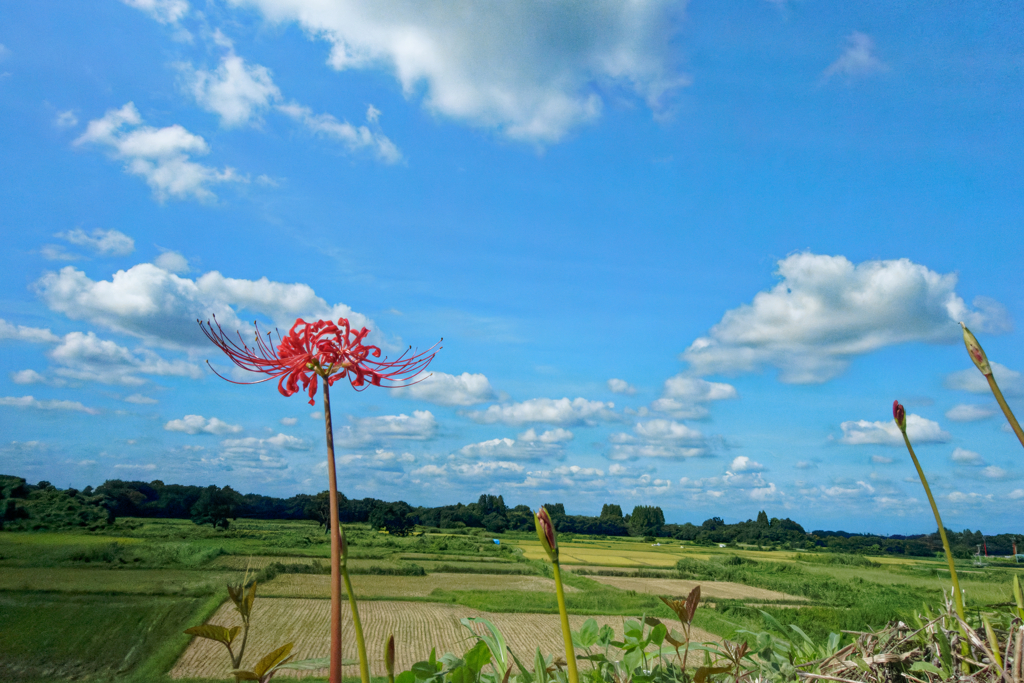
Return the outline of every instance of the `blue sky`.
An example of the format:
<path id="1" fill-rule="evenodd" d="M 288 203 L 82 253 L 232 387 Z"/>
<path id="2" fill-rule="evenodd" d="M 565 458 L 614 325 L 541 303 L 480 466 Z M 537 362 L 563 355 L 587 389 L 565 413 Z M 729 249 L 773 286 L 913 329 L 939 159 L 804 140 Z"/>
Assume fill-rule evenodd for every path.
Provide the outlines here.
<path id="1" fill-rule="evenodd" d="M 0 220 L 3 233 L 0 309 L 0 471 L 78 488 L 113 478 L 219 485 L 280 496 L 326 489 L 322 416 L 299 396 L 284 399 L 272 385 L 235 386 L 213 376 L 204 361 L 228 368 L 194 322 L 211 314 L 244 333 L 253 320 L 287 329 L 296 318 L 348 317 L 389 353 L 444 341 L 431 378 L 408 390 L 333 391 L 342 491 L 433 506 L 500 492 L 509 503 L 564 502 L 570 514 L 596 514 L 604 503 L 661 505 L 670 521 L 743 520 L 763 509 L 814 527 L 890 533 L 928 532 L 934 522 L 890 415 L 893 398 L 907 405 L 913 437 L 949 527 L 1013 532 L 1024 493 L 1020 447 L 963 349 L 957 320 L 965 320 L 985 347 L 1012 407 L 1024 410 L 1022 233 L 1024 10 L 1011 4 L 778 1 L 663 3 L 434 3 L 273 0 L 102 0 L 90 3 L 4 3 L 0 10 Z"/>

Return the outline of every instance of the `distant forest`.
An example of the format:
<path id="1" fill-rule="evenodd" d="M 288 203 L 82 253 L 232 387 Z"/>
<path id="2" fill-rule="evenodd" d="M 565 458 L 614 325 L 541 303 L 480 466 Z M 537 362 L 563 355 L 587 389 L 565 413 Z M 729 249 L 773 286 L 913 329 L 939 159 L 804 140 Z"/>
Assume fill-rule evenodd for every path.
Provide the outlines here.
<path id="1" fill-rule="evenodd" d="M 234 518 L 314 520 L 327 531 L 330 511 L 327 492 L 280 498 L 255 494 L 240 494 L 229 487 L 177 485 L 156 480 L 151 482 L 110 480 L 95 488 L 60 490 L 44 480 L 32 485 L 17 476 L 0 475 L 0 529 L 15 530 L 103 529 L 120 517 L 179 518 L 227 529 Z M 568 515 L 562 503 L 545 504 L 560 534 L 575 534 L 677 539 L 702 544 L 748 545 L 771 549 L 799 549 L 875 555 L 889 554 L 929 557 L 942 552 L 939 534 L 882 536 L 873 534 L 822 530 L 806 531 L 799 523 L 787 518 L 769 518 L 764 510 L 754 519 L 729 525 L 716 516 L 699 523 L 667 524 L 660 506 L 637 506 L 625 515 L 618 504 L 604 504 L 600 516 Z M 481 495 L 476 503 L 416 508 L 402 501 L 391 502 L 370 498 L 350 499 L 339 493 L 339 519 L 344 523 L 366 523 L 399 536 L 411 533 L 417 525 L 429 529 L 470 532 L 534 531 L 532 510 L 527 505 L 507 506 L 501 496 Z M 969 558 L 981 551 L 991 556 L 1013 555 L 1018 534 L 983 535 L 981 531 L 946 531 L 956 557 Z"/>

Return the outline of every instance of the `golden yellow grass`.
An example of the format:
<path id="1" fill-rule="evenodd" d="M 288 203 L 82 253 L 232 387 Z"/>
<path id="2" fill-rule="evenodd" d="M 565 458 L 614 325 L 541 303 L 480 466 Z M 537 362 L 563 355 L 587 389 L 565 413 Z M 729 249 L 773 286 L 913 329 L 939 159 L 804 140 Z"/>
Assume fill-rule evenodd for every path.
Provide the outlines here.
<path id="1" fill-rule="evenodd" d="M 425 597 L 438 588 L 450 590 L 536 591 L 551 592 L 555 590 L 553 580 L 544 577 L 511 575 L 453 574 L 434 573 L 423 576 L 399 576 L 351 575 L 354 593 L 361 598 L 401 597 Z M 284 574 L 259 587 L 259 594 L 264 596 L 304 598 L 330 598 L 330 575 Z M 567 593 L 578 589 L 565 586 Z"/>
<path id="2" fill-rule="evenodd" d="M 446 652 L 461 654 L 473 645 L 468 632 L 458 621 L 465 617 L 483 617 L 493 622 L 505 636 L 509 646 L 529 668 L 537 646 L 546 654 L 565 655 L 558 614 L 517 614 L 489 613 L 460 606 L 398 601 L 369 601 L 358 604 L 373 676 L 384 676 L 383 647 L 388 634 L 395 634 L 397 671 L 408 670 L 413 663 L 426 659 L 435 646 L 439 656 Z M 270 598 L 259 598 L 255 604 L 252 627 L 243 666 L 252 666 L 263 655 L 288 642 L 295 642 L 294 654 L 300 659 L 328 656 L 330 600 Z M 195 637 L 170 672 L 172 678 L 197 677 L 226 678 L 230 668 L 226 650 L 221 644 Z M 569 616 L 571 628 L 579 629 L 588 617 L 612 627 L 618 639 L 622 637 L 623 616 Z M 347 603 L 343 607 L 343 656 L 354 660 L 356 655 L 350 614 Z M 229 627 L 241 623 L 232 604 L 226 602 L 208 622 Z M 719 640 L 706 632 L 695 629 L 692 636 L 695 641 Z M 347 666 L 344 672 L 348 677 L 358 675 L 358 666 Z M 282 671 L 279 676 L 303 676 L 296 672 Z M 324 671 L 313 673 L 322 676 Z"/>
<path id="3" fill-rule="evenodd" d="M 5 567 L 0 572 L 0 590 L 47 591 L 154 594 L 178 594 L 217 588 L 238 579 L 238 574 L 225 572 L 201 572 L 185 570 L 147 569 L 118 570 L 75 568 L 25 568 Z"/>
<path id="4" fill-rule="evenodd" d="M 616 577 L 610 576 L 589 576 L 592 580 L 623 590 L 628 590 L 664 596 L 686 596 L 695 586 L 700 585 L 702 598 L 712 598 L 767 601 L 806 601 L 806 598 L 730 582 L 715 582 L 657 578 Z"/>

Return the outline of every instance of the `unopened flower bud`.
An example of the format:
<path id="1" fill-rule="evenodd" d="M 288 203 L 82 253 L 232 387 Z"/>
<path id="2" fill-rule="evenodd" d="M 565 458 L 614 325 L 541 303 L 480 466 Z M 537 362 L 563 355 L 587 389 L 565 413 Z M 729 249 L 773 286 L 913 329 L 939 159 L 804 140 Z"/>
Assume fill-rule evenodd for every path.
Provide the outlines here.
<path id="1" fill-rule="evenodd" d="M 389 679 L 393 679 L 394 675 L 395 659 L 395 643 L 394 634 L 391 634 L 386 642 L 384 654 L 384 660 L 386 672 Z"/>
<path id="2" fill-rule="evenodd" d="M 904 407 L 896 399 L 893 404 L 893 411 L 894 419 L 901 432 L 906 433 L 906 416 Z"/>
<path id="3" fill-rule="evenodd" d="M 338 531 L 340 536 L 340 567 L 347 567 L 347 554 L 348 548 L 344 528 L 339 522 L 339 527 Z"/>
<path id="4" fill-rule="evenodd" d="M 981 347 L 976 338 L 970 331 L 962 321 L 960 324 L 963 329 L 963 336 L 965 344 L 972 361 L 984 375 L 989 376 L 993 374 L 984 351 Z"/>
<path id="5" fill-rule="evenodd" d="M 554 525 L 545 507 L 541 507 L 538 513 L 535 514 L 535 524 L 538 536 L 542 547 L 548 556 L 550 561 L 554 563 L 558 561 L 558 548 Z"/>

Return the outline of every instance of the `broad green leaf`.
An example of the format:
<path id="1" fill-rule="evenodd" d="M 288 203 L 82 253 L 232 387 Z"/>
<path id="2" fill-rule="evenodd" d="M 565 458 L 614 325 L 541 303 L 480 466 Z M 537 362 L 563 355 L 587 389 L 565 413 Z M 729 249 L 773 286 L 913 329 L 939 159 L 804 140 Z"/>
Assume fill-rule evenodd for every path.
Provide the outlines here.
<path id="1" fill-rule="evenodd" d="M 546 669 L 546 662 L 541 652 L 539 647 L 537 647 L 535 656 L 534 673 L 536 683 L 547 683 L 548 677 Z"/>
<path id="2" fill-rule="evenodd" d="M 477 676 L 477 672 L 472 671 L 467 665 L 462 665 L 450 671 L 449 675 L 451 683 L 475 683 Z"/>
<path id="3" fill-rule="evenodd" d="M 1013 580 L 1013 591 L 1018 613 L 1017 616 L 1024 620 L 1024 593 L 1022 590 L 1020 580 L 1018 575 L 1014 575 Z"/>
<path id="4" fill-rule="evenodd" d="M 395 680 L 395 683 L 415 683 L 417 679 L 415 675 L 412 671 L 405 671 L 398 675 Z"/>
<path id="5" fill-rule="evenodd" d="M 720 667 L 702 667 L 698 668 L 694 675 L 693 679 L 694 683 L 705 683 L 707 676 L 722 673 L 728 673 L 733 668 L 730 666 L 724 666 Z"/>
<path id="6" fill-rule="evenodd" d="M 513 650 L 509 647 L 509 652 L 520 672 L 519 679 L 525 683 L 533 683 L 533 675 L 527 670 L 523 664 L 515 654 Z"/>
<path id="7" fill-rule="evenodd" d="M 814 647 L 814 643 L 808 635 L 798 626 L 794 624 L 790 624 L 790 628 L 799 635 L 800 635 L 805 642 L 812 647 Z"/>
<path id="8" fill-rule="evenodd" d="M 250 587 L 245 599 L 245 615 L 251 615 L 252 607 L 255 599 L 256 589 L 257 583 L 254 581 Z"/>
<path id="9" fill-rule="evenodd" d="M 478 673 L 490 662 L 492 657 L 490 649 L 486 643 L 482 641 L 478 641 L 476 645 L 464 654 L 463 658 L 467 665 L 474 675 Z"/>
<path id="10" fill-rule="evenodd" d="M 288 643 L 264 656 L 257 664 L 254 668 L 255 673 L 261 678 L 269 671 L 287 659 L 295 643 Z"/>
<path id="11" fill-rule="evenodd" d="M 623 657 L 623 664 L 627 670 L 628 673 L 632 673 L 640 664 L 642 657 L 642 651 L 638 648 L 628 651 Z"/>
<path id="12" fill-rule="evenodd" d="M 910 667 L 910 671 L 921 671 L 938 675 L 942 675 L 942 670 L 930 663 L 925 661 L 916 661 Z"/>
<path id="13" fill-rule="evenodd" d="M 624 621 L 623 630 L 625 636 L 638 639 L 642 637 L 643 629 L 639 621 L 629 619 Z"/>
<path id="14" fill-rule="evenodd" d="M 939 644 L 940 652 L 940 659 L 943 665 L 944 674 L 948 676 L 952 673 L 952 664 L 951 645 L 947 636 L 940 628 L 935 635 Z"/>
<path id="15" fill-rule="evenodd" d="M 500 631 L 493 623 L 486 619 L 482 618 L 464 618 L 459 621 L 464 626 L 473 632 L 474 636 L 486 643 L 499 669 L 503 671 L 507 669 L 509 665 L 507 661 L 507 644 L 503 635 Z M 490 635 L 479 635 L 472 626 L 477 623 L 480 623 L 489 631 Z"/>
<path id="16" fill-rule="evenodd" d="M 592 618 L 588 618 L 584 623 L 578 632 L 574 632 L 574 641 L 579 647 L 589 648 L 595 646 L 598 640 L 599 630 L 596 620 Z"/>
<path id="17" fill-rule="evenodd" d="M 614 637 L 614 630 L 608 625 L 604 623 L 599 630 L 597 644 L 600 647 L 608 647 Z"/>
<path id="18" fill-rule="evenodd" d="M 864 659 L 855 655 L 851 657 L 851 661 L 853 661 L 859 669 L 866 672 L 870 672 L 871 668 Z"/>
<path id="19" fill-rule="evenodd" d="M 667 634 L 667 629 L 662 623 L 658 623 L 652 630 L 648 640 L 653 643 L 659 646 L 665 641 Z"/>
<path id="20" fill-rule="evenodd" d="M 425 661 L 427 662 L 418 662 L 412 665 L 411 672 L 415 677 L 416 679 L 423 680 L 434 677 L 438 672 L 438 667 L 436 662 Z"/>
<path id="21" fill-rule="evenodd" d="M 202 637 L 220 642 L 226 644 L 230 644 L 239 631 L 240 627 L 234 627 L 230 629 L 222 626 L 210 624 L 203 625 L 189 628 L 184 631 L 185 634 Z"/>

